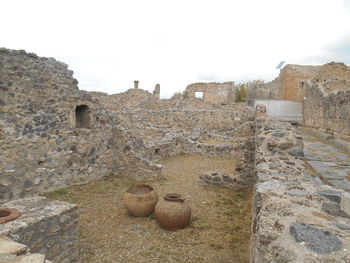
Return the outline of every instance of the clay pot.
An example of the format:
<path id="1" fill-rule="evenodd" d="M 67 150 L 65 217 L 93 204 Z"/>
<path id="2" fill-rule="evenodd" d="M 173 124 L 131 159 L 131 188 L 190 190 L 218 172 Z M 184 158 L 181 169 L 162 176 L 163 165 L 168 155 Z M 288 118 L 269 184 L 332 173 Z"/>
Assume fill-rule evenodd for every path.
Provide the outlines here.
<path id="1" fill-rule="evenodd" d="M 158 201 L 158 196 L 152 187 L 144 184 L 139 185 L 135 185 L 130 187 L 124 195 L 124 204 L 129 213 L 134 216 L 147 216 L 153 212 L 154 208 Z"/>
<path id="2" fill-rule="evenodd" d="M 0 208 L 0 224 L 5 223 L 9 221 L 13 220 L 17 218 L 21 215 L 21 212 L 16 209 L 8 208 Z"/>
<path id="3" fill-rule="evenodd" d="M 170 230 L 180 229 L 185 227 L 189 224 L 191 217 L 191 209 L 185 198 L 183 198 L 181 194 L 169 193 L 164 196 L 164 199 L 159 201 L 156 206 L 154 213 L 158 223 L 162 228 Z"/>

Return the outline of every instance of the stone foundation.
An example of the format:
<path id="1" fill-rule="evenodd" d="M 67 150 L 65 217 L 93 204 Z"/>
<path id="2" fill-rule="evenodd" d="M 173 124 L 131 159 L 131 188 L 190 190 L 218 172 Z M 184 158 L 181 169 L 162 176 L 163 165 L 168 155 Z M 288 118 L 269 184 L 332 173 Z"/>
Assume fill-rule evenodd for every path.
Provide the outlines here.
<path id="1" fill-rule="evenodd" d="M 8 237 L 15 241 L 28 246 L 31 252 L 45 255 L 48 260 L 57 263 L 70 263 L 75 261 L 78 256 L 77 235 L 78 216 L 76 206 L 68 203 L 52 200 L 42 197 L 25 198 L 4 203 L 4 207 L 15 208 L 21 211 L 22 215 L 16 219 L 0 225 L 0 234 Z"/>
<path id="2" fill-rule="evenodd" d="M 266 118 L 258 118 L 256 133 L 256 158 L 255 162 L 256 174 L 256 182 L 254 188 L 251 263 L 256 263 L 277 262 L 275 263 L 300 262 L 306 263 L 323 262 L 341 263 L 350 262 L 350 255 L 348 249 L 350 245 L 349 231 L 350 227 L 350 210 L 340 204 L 347 203 L 349 199 L 344 191 L 333 188 L 327 185 L 320 184 L 316 185 L 311 175 L 308 176 L 303 156 L 302 138 L 290 124 Z"/>

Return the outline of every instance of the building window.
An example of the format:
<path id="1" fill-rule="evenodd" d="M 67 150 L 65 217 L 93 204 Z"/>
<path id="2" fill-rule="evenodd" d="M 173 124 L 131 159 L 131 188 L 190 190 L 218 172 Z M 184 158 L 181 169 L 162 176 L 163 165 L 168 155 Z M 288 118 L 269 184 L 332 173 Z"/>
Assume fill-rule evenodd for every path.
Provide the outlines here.
<path id="1" fill-rule="evenodd" d="M 86 105 L 78 105 L 75 110 L 76 126 L 74 127 L 79 128 L 90 128 L 90 110 L 88 106 Z"/>
<path id="2" fill-rule="evenodd" d="M 199 99 L 203 99 L 204 92 L 198 91 L 196 91 L 195 94 L 195 98 Z"/>

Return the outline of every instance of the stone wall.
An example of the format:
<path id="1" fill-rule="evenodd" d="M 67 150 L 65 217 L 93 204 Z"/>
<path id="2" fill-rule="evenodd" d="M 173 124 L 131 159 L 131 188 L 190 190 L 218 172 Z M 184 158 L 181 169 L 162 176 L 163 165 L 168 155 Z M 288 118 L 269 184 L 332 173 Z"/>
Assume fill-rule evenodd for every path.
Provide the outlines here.
<path id="1" fill-rule="evenodd" d="M 10 238 L 29 247 L 32 253 L 44 254 L 48 260 L 57 263 L 71 263 L 78 259 L 78 250 L 77 241 L 78 235 L 77 231 L 78 223 L 78 216 L 76 206 L 68 203 L 52 200 L 42 197 L 33 197 L 11 201 L 5 204 L 7 208 L 14 208 L 21 211 L 22 215 L 15 220 L 0 225 L 0 234 Z"/>
<path id="2" fill-rule="evenodd" d="M 248 103 L 252 100 L 259 99 L 268 99 L 279 100 L 282 96 L 281 94 L 282 92 L 280 88 L 279 90 L 278 83 L 275 79 L 274 81 L 267 83 L 257 82 L 249 83 L 246 85 L 247 89 L 247 93 Z M 250 106 L 254 106 L 253 102 Z"/>
<path id="3" fill-rule="evenodd" d="M 211 155 L 215 154 L 232 156 L 238 154 L 241 150 L 240 145 L 243 143 L 238 140 L 240 136 L 243 141 L 251 132 L 251 126 L 246 124 L 254 119 L 252 112 L 247 109 L 243 104 L 236 104 L 230 109 L 213 110 L 209 109 L 198 110 L 190 109 L 176 109 L 172 108 L 163 110 L 129 109 L 118 113 L 118 118 L 122 121 L 123 125 L 128 131 L 127 136 L 132 142 L 130 146 L 134 152 L 148 160 L 153 161 L 159 160 L 174 155 L 181 153 L 195 153 L 207 155 Z"/>
<path id="4" fill-rule="evenodd" d="M 304 101 L 303 112 L 303 122 L 305 126 L 317 128 L 321 129 L 331 134 L 336 134 L 350 139 L 350 80 L 338 79 L 336 80 L 331 80 L 321 83 L 314 83 L 308 82 L 306 90 L 306 100 Z"/>
<path id="5" fill-rule="evenodd" d="M 235 87 L 234 82 L 228 82 L 220 83 L 212 82 L 210 83 L 195 83 L 188 85 L 184 93 L 184 97 L 194 99 L 196 92 L 203 92 L 203 101 L 213 104 L 227 104 L 235 102 Z"/>
<path id="6" fill-rule="evenodd" d="M 240 130 L 241 125 L 254 119 L 251 111 L 247 110 L 243 104 L 221 105 L 221 98 L 231 99 L 234 83 L 215 83 L 190 85 L 188 91 L 203 87 L 209 101 L 181 99 L 161 100 L 155 95 L 140 89 L 131 89 L 119 94 L 109 95 L 99 92 L 87 92 L 78 89 L 78 81 L 73 78 L 73 73 L 66 64 L 59 62 L 52 58 L 41 58 L 34 54 L 16 50 L 0 49 L 0 130 L 2 161 L 0 165 L 0 190 L 1 202 L 46 192 L 85 182 L 108 175 L 127 176 L 136 179 L 158 179 L 162 167 L 152 162 L 182 152 L 190 152 L 209 155 L 213 154 L 230 155 L 237 154 L 243 143 L 235 142 L 229 146 L 225 143 L 210 143 L 193 140 L 196 130 L 200 130 L 202 135 L 223 136 L 230 140 L 237 136 L 245 137 L 245 129 Z"/>
<path id="7" fill-rule="evenodd" d="M 250 85 L 248 85 L 248 95 L 249 99 L 269 99 L 280 100 L 303 101 L 306 94 L 306 81 L 311 80 L 315 83 L 320 83 L 335 79 L 350 79 L 350 69 L 343 63 L 338 63 L 332 62 L 319 66 L 295 65 L 289 64 L 280 70 L 280 74 L 274 81 L 267 83 L 254 82 Z"/>
<path id="8" fill-rule="evenodd" d="M 77 81 L 72 77 L 73 73 L 66 64 L 59 62 L 52 58 L 41 58 L 32 53 L 5 49 L 0 49 L 0 130 L 2 161 L 0 165 L 0 192 L 1 202 L 65 187 L 71 185 L 81 183 L 110 174 L 119 174 L 141 178 L 159 176 L 160 168 L 137 155 L 127 146 L 126 131 L 118 122 L 116 111 L 112 109 L 115 102 L 111 101 L 111 106 L 105 104 L 88 92 L 79 90 L 77 85 Z M 109 97 L 105 93 L 99 97 Z"/>
<path id="9" fill-rule="evenodd" d="M 239 107 L 234 107 L 229 110 L 185 110 L 171 109 L 152 111 L 144 109 L 124 111 L 118 113 L 118 118 L 129 123 L 136 123 L 144 125 L 148 123 L 161 127 L 172 127 L 187 130 L 192 130 L 195 126 L 206 130 L 217 131 L 217 132 L 229 130 L 236 127 L 244 122 L 244 120 L 249 119 L 250 113 L 245 109 L 245 105 L 239 105 Z"/>
<path id="10" fill-rule="evenodd" d="M 311 263 L 318 262 L 332 262 L 337 263 L 350 262 L 350 255 L 347 249 L 350 244 L 350 238 L 348 234 L 350 213 L 350 208 L 340 204 L 350 202 L 349 195 L 343 191 L 321 184 L 316 184 L 317 180 L 307 173 L 305 163 L 303 159 L 303 147 L 302 138 L 290 124 L 262 117 L 257 119 L 256 128 L 256 153 L 255 164 L 256 174 L 254 191 L 251 262 L 256 263 L 274 262 L 278 263 L 297 262 Z"/>
<path id="11" fill-rule="evenodd" d="M 314 77 L 320 69 L 320 66 L 312 66 L 292 65 L 288 64 L 281 71 L 278 80 L 278 85 L 281 92 L 281 100 L 302 101 L 304 100 L 305 92 L 305 81 Z"/>
<path id="12" fill-rule="evenodd" d="M 350 79 L 350 68 L 346 65 L 343 63 L 329 62 L 331 63 L 324 64 L 317 73 L 313 80 L 314 83 L 323 82 L 330 81 L 328 80 L 346 79 Z"/>

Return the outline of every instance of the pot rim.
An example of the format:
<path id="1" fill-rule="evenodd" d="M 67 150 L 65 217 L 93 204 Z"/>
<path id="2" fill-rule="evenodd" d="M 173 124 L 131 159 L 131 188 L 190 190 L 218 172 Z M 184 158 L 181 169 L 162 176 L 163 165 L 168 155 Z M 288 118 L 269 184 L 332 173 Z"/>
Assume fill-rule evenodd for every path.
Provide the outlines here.
<path id="1" fill-rule="evenodd" d="M 142 195 L 146 195 L 152 192 L 153 191 L 154 191 L 153 187 L 150 186 L 146 184 L 136 184 L 138 185 L 134 185 L 130 186 L 126 192 L 127 193 L 129 194 L 141 196 Z M 135 193 L 131 191 L 138 189 L 136 188 L 138 188 L 147 188 L 149 191 L 145 193 Z"/>
<path id="2" fill-rule="evenodd" d="M 185 200 L 185 199 L 181 194 L 175 193 L 168 193 L 164 195 L 164 199 L 167 201 L 176 202 L 184 202 Z"/>
<path id="3" fill-rule="evenodd" d="M 23 214 L 18 210 L 14 208 L 1 207 L 0 210 L 8 213 L 9 214 L 1 217 L 0 218 L 0 224 L 2 224 L 8 222 L 17 218 L 21 215 Z"/>

